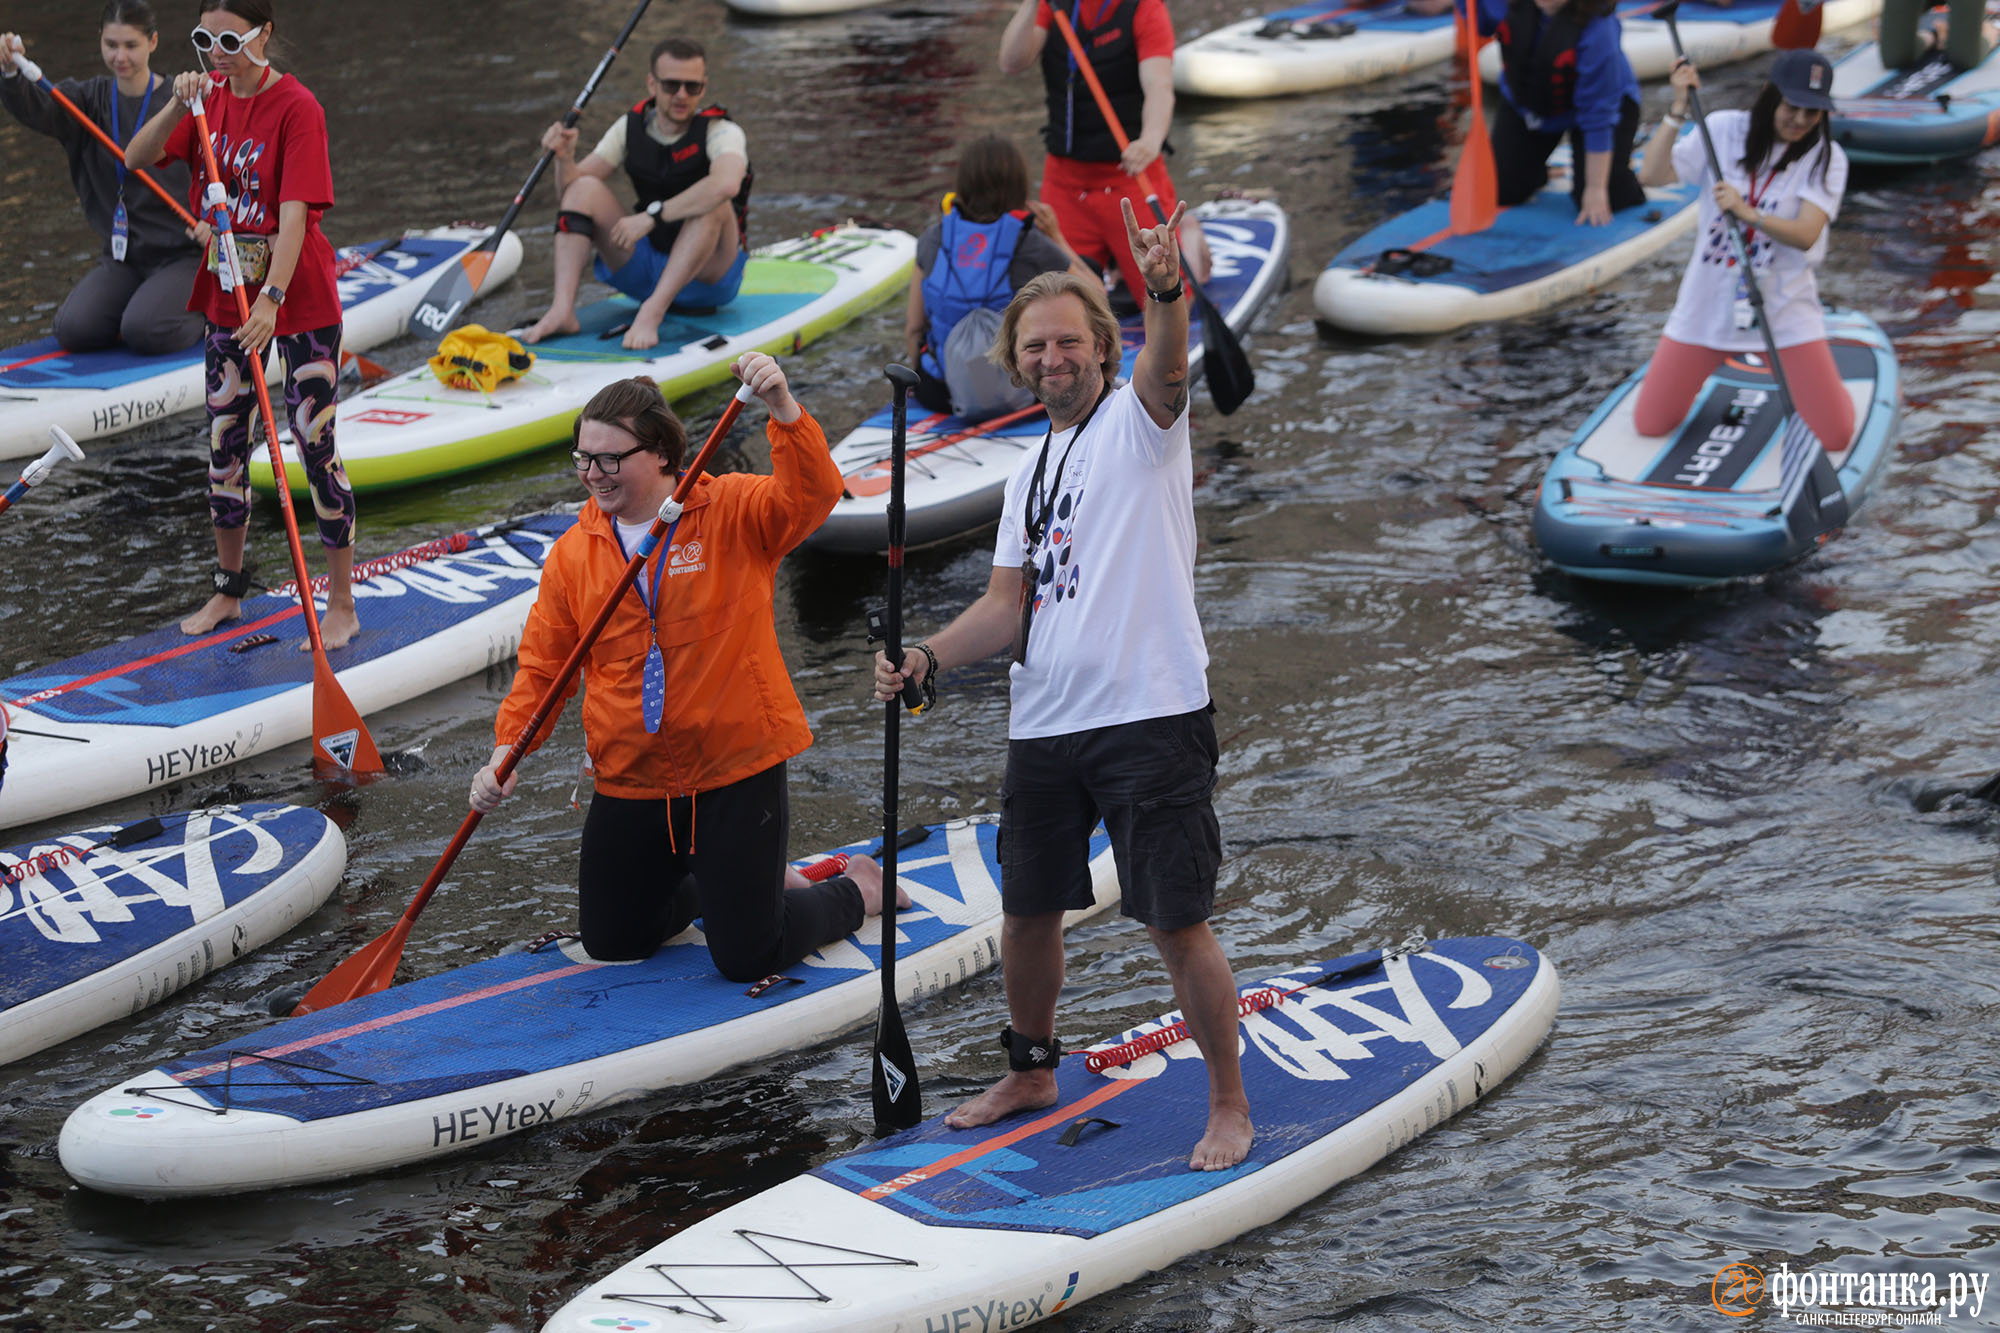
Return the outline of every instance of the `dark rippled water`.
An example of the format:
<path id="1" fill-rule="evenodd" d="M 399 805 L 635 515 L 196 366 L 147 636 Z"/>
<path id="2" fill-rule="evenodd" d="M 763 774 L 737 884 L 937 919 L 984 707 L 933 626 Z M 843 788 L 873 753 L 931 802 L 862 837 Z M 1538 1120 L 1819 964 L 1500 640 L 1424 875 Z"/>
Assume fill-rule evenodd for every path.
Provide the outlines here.
<path id="1" fill-rule="evenodd" d="M 1825 268 L 1825 294 L 1874 313 L 1903 355 L 1908 416 L 1890 468 L 1856 523 L 1800 570 L 1697 596 L 1589 590 L 1548 571 L 1528 541 L 1534 482 L 1576 422 L 1649 351 L 1680 271 L 1673 256 L 1547 317 L 1416 343 L 1353 344 L 1315 329 L 1309 279 L 1343 241 L 1447 180 L 1458 124 L 1442 71 L 1335 95 L 1182 109 L 1178 174 L 1191 195 L 1226 186 L 1276 191 L 1295 219 L 1294 285 L 1257 329 L 1258 395 L 1235 417 L 1197 416 L 1199 578 L 1225 749 L 1219 801 L 1228 849 L 1217 929 L 1245 973 L 1428 929 L 1519 934 L 1560 965 L 1566 1000 L 1552 1041 L 1489 1100 L 1281 1222 L 1056 1319 L 1067 1330 L 1719 1329 L 1708 1281 L 1727 1262 L 2000 1275 L 1995 1023 L 2000 992 L 1999 813 L 1952 795 L 2000 770 L 2000 450 L 1994 385 L 2000 157 L 1855 180 Z M 505 680 L 495 675 L 370 719 L 385 746 L 422 749 L 421 770 L 357 793 L 311 785 L 298 749 L 92 817 L 256 796 L 320 803 L 348 826 L 350 882 L 302 931 L 157 1009 L 8 1067 L 0 1085 L 0 1328 L 528 1329 L 621 1255 L 863 1141 L 869 1118 L 860 1039 L 388 1176 L 220 1201 L 147 1206 L 77 1190 L 57 1166 L 54 1137 L 71 1106 L 169 1052 L 254 1031 L 274 986 L 309 981 L 389 925 L 455 828 Z M 956 140 L 993 126 L 1031 142 L 1038 92 L 990 68 L 1006 6 L 942 0 L 790 25 L 735 22 L 717 5 L 657 6 L 638 42 L 681 28 L 711 44 L 716 94 L 748 125 L 759 179 L 752 237 L 763 242 L 852 214 L 919 228 L 948 180 Z M 328 221 L 337 242 L 502 211 L 552 120 L 622 21 L 625 0 L 284 4 L 300 71 L 330 109 L 340 206 Z M 106 444 L 0 522 L 0 673 L 142 630 L 195 598 L 207 561 L 197 421 Z M 780 629 L 819 743 L 793 767 L 797 853 L 879 827 L 879 711 L 864 699 L 863 609 L 879 595 L 880 563 L 795 559 L 781 578 Z M 572 920 L 575 819 L 566 804 L 580 739 L 572 723 L 527 771 L 523 796 L 481 829 L 406 955 L 429 972 Z M 52 148 L 0 125 L 0 341 L 37 336 L 89 255 Z M 1004 677 L 959 671 L 941 709 L 906 728 L 904 815 L 927 819 L 992 808 L 1003 756 Z M 564 498 L 570 485 L 556 456 L 363 504 L 365 554 Z M 1169 1007 L 1163 971 L 1138 931 L 1113 920 L 1075 932 L 1066 1029 L 1100 1034 Z M 1001 991 L 992 977 L 906 1013 L 933 1106 L 989 1078 Z M 889 305 L 791 363 L 801 398 L 836 431 L 875 405 L 902 316 Z M 989 552 L 973 539 L 912 556 L 913 626 L 932 627 L 984 587 Z M 91 69 L 94 8 L 0 0 L 0 28 L 25 28 L 54 73 Z M 524 275 L 479 312 L 487 324 L 520 323 L 546 298 L 550 204 L 531 210 Z M 1176 4 L 1184 33 L 1238 16 L 1235 0 Z M 588 125 L 638 95 L 638 62 L 625 62 Z M 267 567 L 283 562 L 267 507 L 255 545 Z M 1718 100 L 1741 100 L 1752 75 L 1718 74 Z M 374 354 L 403 367 L 428 350 L 406 341 Z"/>

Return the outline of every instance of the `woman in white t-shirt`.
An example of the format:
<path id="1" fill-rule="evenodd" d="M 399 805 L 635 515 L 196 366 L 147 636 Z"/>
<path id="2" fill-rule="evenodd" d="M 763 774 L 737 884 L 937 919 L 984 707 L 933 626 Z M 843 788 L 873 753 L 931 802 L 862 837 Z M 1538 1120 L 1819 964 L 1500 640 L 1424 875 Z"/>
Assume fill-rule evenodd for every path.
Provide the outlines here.
<path id="1" fill-rule="evenodd" d="M 1713 186 L 1701 200 L 1696 247 L 1636 403 L 1635 426 L 1644 435 L 1667 435 L 1681 423 L 1708 376 L 1731 354 L 1765 351 L 1722 214 L 1734 215 L 1744 236 L 1774 342 L 1798 411 L 1827 450 L 1837 454 L 1851 444 L 1855 424 L 1852 401 L 1840 378 L 1826 336 L 1814 270 L 1826 253 L 1828 226 L 1837 215 L 1849 172 L 1847 157 L 1830 135 L 1832 65 L 1815 50 L 1781 52 L 1751 111 L 1716 111 L 1705 117 L 1724 176 L 1714 182 L 1699 132 L 1676 137 L 1699 75 L 1685 60 L 1673 70 L 1673 107 L 1649 142 L 1638 177 L 1648 187 L 1695 181 Z"/>

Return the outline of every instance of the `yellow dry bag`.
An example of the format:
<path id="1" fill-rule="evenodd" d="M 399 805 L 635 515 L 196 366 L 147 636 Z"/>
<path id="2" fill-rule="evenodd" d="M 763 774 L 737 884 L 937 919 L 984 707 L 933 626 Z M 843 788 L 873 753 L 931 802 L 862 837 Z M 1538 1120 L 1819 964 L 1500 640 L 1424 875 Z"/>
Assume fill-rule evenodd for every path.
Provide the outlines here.
<path id="1" fill-rule="evenodd" d="M 500 385 L 520 377 L 532 367 L 535 357 L 516 338 L 489 330 L 477 324 L 469 324 L 448 333 L 428 363 L 437 379 L 449 387 L 490 393 Z"/>

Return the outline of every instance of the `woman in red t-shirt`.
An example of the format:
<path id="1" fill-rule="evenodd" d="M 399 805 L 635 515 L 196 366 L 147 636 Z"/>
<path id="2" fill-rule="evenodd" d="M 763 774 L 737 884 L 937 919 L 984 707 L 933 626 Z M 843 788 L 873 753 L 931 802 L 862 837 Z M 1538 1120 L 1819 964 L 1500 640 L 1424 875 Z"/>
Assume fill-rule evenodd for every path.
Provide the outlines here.
<path id="1" fill-rule="evenodd" d="M 235 298 L 217 279 L 216 242 L 201 228 L 209 259 L 197 277 L 188 308 L 204 313 L 210 443 L 209 500 L 218 560 L 210 602 L 180 624 L 184 633 L 201 634 L 237 617 L 250 581 L 242 566 L 250 502 L 247 474 L 252 420 L 258 415 L 249 358 L 275 344 L 285 366 L 284 398 L 294 440 L 303 457 L 331 577 L 321 634 L 328 649 L 344 646 L 359 629 L 350 585 L 356 503 L 335 447 L 333 428 L 342 321 L 332 251 L 317 223 L 333 197 L 324 112 L 298 78 L 272 69 L 265 55 L 275 28 L 270 0 L 213 0 L 203 11 L 193 40 L 214 73 L 184 73 L 176 78 L 173 100 L 131 140 L 126 159 L 137 166 L 185 162 L 191 167 L 196 208 L 207 183 L 205 161 L 186 108 L 200 93 L 227 194 L 251 308 L 248 322 L 240 321 Z"/>

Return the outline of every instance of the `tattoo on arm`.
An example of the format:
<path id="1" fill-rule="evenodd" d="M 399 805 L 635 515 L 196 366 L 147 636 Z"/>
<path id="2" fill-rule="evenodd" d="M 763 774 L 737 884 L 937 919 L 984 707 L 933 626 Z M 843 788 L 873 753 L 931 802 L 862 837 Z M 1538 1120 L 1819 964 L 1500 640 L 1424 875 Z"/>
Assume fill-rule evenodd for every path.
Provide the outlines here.
<path id="1" fill-rule="evenodd" d="M 1167 387 L 1160 404 L 1172 417 L 1178 418 L 1188 405 L 1188 394 L 1184 383 L 1176 383 Z"/>

